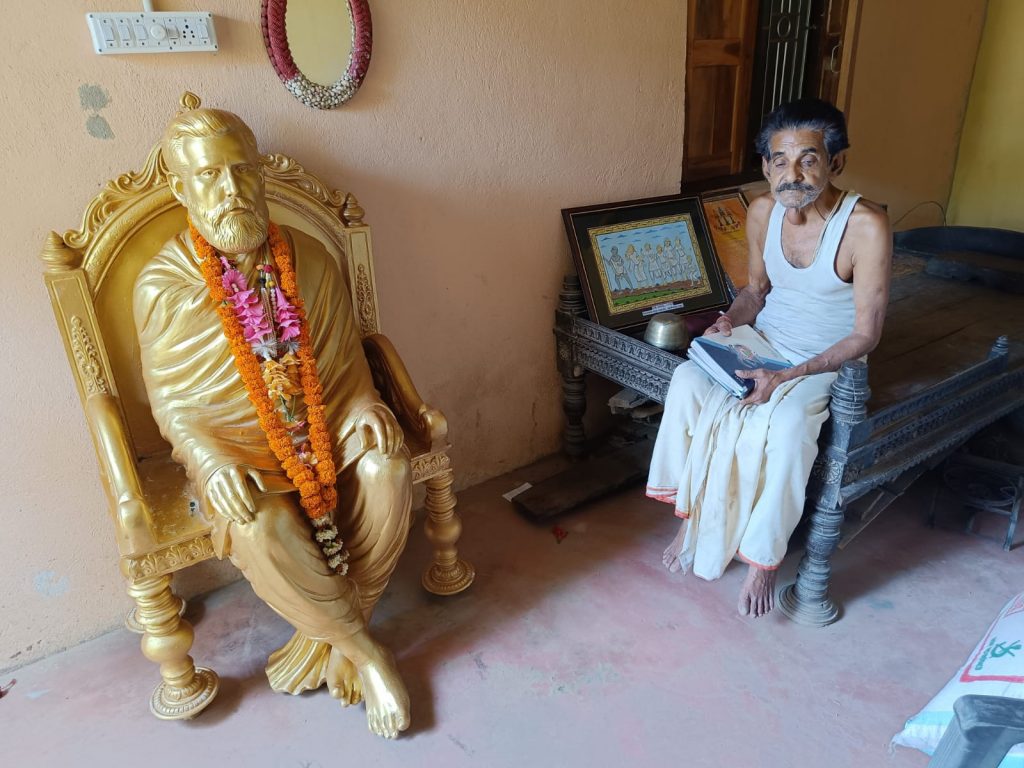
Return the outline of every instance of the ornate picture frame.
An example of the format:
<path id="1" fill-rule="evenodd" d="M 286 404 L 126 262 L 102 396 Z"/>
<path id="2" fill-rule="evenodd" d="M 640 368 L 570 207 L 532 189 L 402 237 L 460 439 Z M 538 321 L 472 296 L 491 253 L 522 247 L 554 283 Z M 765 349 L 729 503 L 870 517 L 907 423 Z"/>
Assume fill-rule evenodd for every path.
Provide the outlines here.
<path id="1" fill-rule="evenodd" d="M 372 24 L 368 0 L 346 0 L 351 32 L 351 49 L 347 66 L 341 77 L 331 85 L 323 85 L 312 81 L 304 75 L 294 61 L 288 40 L 286 28 L 286 15 L 288 0 L 261 0 L 261 25 L 267 53 L 276 72 L 287 89 L 306 106 L 318 109 L 331 109 L 351 99 L 359 89 L 367 73 L 372 51 Z"/>
<path id="2" fill-rule="evenodd" d="M 749 278 L 748 266 L 749 258 L 749 248 L 747 240 L 746 225 L 748 202 L 740 187 L 732 187 L 723 189 L 708 191 L 700 195 L 702 209 L 714 250 L 733 288 L 737 292 L 747 285 Z"/>
<path id="3" fill-rule="evenodd" d="M 585 300 L 591 319 L 609 328 L 625 330 L 642 326 L 656 313 L 671 312 L 682 315 L 723 307 L 730 301 L 725 276 L 713 249 L 699 197 L 676 195 L 565 209 L 562 214 L 573 260 L 580 276 Z"/>

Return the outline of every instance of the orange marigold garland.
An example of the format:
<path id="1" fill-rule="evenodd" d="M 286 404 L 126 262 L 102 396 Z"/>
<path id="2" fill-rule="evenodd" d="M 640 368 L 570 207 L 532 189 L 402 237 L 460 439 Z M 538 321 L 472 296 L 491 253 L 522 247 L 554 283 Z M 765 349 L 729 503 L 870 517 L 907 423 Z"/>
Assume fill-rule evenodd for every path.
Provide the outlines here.
<path id="1" fill-rule="evenodd" d="M 261 266 L 261 290 L 249 289 L 243 275 L 202 236 L 190 221 L 189 230 L 194 247 L 201 260 L 201 270 L 216 307 L 236 365 L 272 451 L 300 495 L 300 503 L 314 527 L 314 536 L 332 569 L 341 574 L 346 574 L 348 556 L 331 518 L 338 501 L 336 486 L 336 471 L 320 381 L 310 339 L 303 303 L 298 290 L 290 248 L 277 226 L 270 223 L 268 235 L 270 255 L 280 283 L 276 299 L 278 311 L 273 312 L 275 286 L 269 265 Z M 300 389 L 307 413 L 309 451 L 298 448 L 268 390 L 273 385 L 272 393 L 283 403 L 291 392 Z M 290 388 L 280 383 L 281 371 L 293 369 L 297 357 L 300 387 Z M 276 339 L 289 339 L 297 337 L 297 342 L 275 343 Z"/>

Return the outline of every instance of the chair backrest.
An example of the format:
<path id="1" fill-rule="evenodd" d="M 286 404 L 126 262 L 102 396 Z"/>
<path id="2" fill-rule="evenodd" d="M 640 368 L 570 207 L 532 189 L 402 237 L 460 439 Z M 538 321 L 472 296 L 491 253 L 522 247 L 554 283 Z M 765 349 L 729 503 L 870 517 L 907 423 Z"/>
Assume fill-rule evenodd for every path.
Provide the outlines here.
<path id="1" fill-rule="evenodd" d="M 80 229 L 67 231 L 63 236 L 51 232 L 40 256 L 46 266 L 45 280 L 83 404 L 91 394 L 112 394 L 117 398 L 138 459 L 169 451 L 152 417 L 141 374 L 132 310 L 132 291 L 137 276 L 144 264 L 175 234 L 186 228 L 186 210 L 175 200 L 167 184 L 167 170 L 158 144 L 150 153 L 142 170 L 114 178 L 87 206 Z M 348 284 L 362 335 L 379 332 L 378 308 L 369 228 L 362 221 L 363 211 L 354 197 L 330 189 L 287 155 L 264 155 L 267 199 L 273 221 L 303 231 L 321 241 L 338 262 Z"/>

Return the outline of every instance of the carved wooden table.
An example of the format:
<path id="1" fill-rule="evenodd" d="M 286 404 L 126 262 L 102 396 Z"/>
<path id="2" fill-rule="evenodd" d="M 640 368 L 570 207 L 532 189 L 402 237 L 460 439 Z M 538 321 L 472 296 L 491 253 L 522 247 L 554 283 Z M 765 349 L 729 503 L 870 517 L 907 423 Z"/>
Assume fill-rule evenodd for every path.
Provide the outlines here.
<path id="1" fill-rule="evenodd" d="M 830 594 L 831 558 L 843 536 L 844 521 L 857 532 L 901 494 L 914 478 L 935 464 L 985 426 L 1024 406 L 1024 347 L 1001 336 L 993 343 L 995 325 L 1024 340 L 1024 304 L 1020 297 L 928 275 L 919 268 L 893 282 L 884 339 L 872 355 L 871 385 L 867 363 L 856 361 L 845 363 L 832 387 L 831 416 L 822 431 L 807 494 L 808 525 L 806 546 L 795 583 L 782 588 L 779 599 L 780 610 L 798 624 L 825 626 L 839 618 L 839 606 Z M 673 371 L 685 359 L 588 320 L 578 278 L 574 273 L 564 280 L 554 324 L 565 414 L 564 449 L 573 458 L 582 455 L 584 446 L 585 374 L 589 371 L 633 389 L 663 404 Z"/>

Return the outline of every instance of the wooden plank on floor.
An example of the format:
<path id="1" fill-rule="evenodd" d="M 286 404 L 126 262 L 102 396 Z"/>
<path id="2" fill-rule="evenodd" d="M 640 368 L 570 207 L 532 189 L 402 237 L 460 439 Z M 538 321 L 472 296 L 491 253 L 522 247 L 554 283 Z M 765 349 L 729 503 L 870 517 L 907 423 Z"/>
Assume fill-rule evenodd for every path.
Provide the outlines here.
<path id="1" fill-rule="evenodd" d="M 653 445 L 653 440 L 645 440 L 602 455 L 580 460 L 554 476 L 537 484 L 513 498 L 512 503 L 525 516 L 535 521 L 544 521 L 615 492 L 641 483 L 647 477 Z"/>

